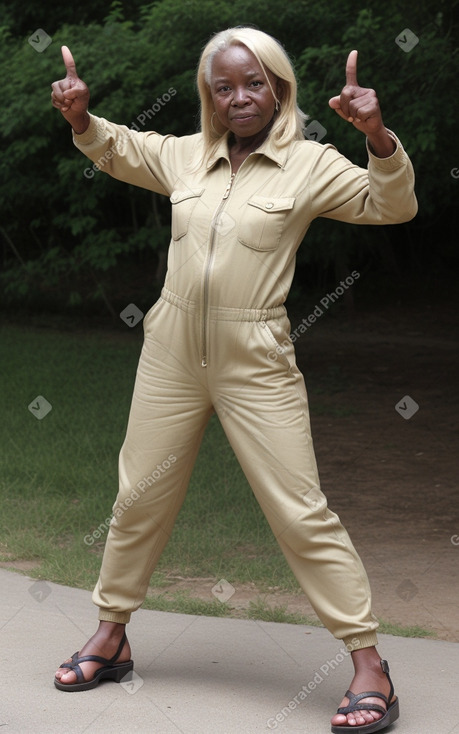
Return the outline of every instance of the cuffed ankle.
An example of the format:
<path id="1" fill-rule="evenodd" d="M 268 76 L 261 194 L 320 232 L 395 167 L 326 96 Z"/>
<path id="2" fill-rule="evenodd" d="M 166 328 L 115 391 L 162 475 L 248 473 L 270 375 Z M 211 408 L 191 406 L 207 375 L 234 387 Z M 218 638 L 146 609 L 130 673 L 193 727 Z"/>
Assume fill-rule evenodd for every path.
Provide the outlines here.
<path id="1" fill-rule="evenodd" d="M 121 624 L 126 624 L 130 622 L 131 612 L 111 612 L 100 608 L 99 615 L 99 621 L 104 621 L 116 623 Z"/>
<path id="2" fill-rule="evenodd" d="M 375 631 L 370 631 L 370 632 L 359 634 L 355 634 L 342 639 L 347 649 L 350 652 L 364 648 L 376 646 L 378 644 L 378 640 L 377 635 Z"/>

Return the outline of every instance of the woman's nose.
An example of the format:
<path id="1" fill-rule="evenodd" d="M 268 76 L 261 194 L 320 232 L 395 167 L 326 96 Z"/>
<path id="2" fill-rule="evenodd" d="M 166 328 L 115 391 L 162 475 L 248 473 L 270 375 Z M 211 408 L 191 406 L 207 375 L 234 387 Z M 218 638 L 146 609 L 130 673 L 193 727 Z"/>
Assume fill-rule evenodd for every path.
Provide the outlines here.
<path id="1" fill-rule="evenodd" d="M 249 101 L 249 97 L 247 91 L 244 87 L 234 89 L 233 95 L 232 104 L 236 106 L 244 105 Z"/>

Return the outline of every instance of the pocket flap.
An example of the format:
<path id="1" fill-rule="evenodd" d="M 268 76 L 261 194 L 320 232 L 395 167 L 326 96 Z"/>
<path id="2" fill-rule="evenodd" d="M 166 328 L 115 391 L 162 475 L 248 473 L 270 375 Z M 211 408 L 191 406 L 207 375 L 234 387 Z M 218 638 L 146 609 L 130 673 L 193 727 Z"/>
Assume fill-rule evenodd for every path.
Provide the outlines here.
<path id="1" fill-rule="evenodd" d="M 268 213 L 273 212 L 292 209 L 295 202 L 295 197 L 287 197 L 279 198 L 273 197 L 253 196 L 248 202 L 248 204 L 264 211 Z"/>
<path id="2" fill-rule="evenodd" d="M 173 192 L 170 197 L 170 201 L 172 204 L 176 204 L 188 199 L 201 196 L 205 189 L 187 189 L 185 190 L 177 190 Z"/>

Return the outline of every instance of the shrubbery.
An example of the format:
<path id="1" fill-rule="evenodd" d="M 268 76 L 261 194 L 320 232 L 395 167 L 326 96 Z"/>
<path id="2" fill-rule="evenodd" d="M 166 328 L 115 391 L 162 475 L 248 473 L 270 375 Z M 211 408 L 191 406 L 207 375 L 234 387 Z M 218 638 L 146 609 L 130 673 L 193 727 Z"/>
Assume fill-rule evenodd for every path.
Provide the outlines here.
<path id="1" fill-rule="evenodd" d="M 398 134 L 415 164 L 420 213 L 412 223 L 391 228 L 358 228 L 322 221 L 315 222 L 297 261 L 303 273 L 342 278 L 355 267 L 374 268 L 380 272 L 439 272 L 453 260 L 455 204 L 459 183 L 459 152 L 457 144 L 457 80 L 459 72 L 457 1 L 421 0 L 407 9 L 394 0 L 381 4 L 372 0 L 359 7 L 352 1 L 330 0 L 326 3 L 241 0 L 162 0 L 149 4 L 115 2 L 106 18 L 105 3 L 79 3 L 79 24 L 73 21 L 75 9 L 55 8 L 38 17 L 35 4 L 12 2 L 1 6 L 0 49 L 3 100 L 0 129 L 2 148 L 0 176 L 2 264 L 1 283 L 4 303 L 83 305 L 102 303 L 111 310 L 137 293 L 151 302 L 161 284 L 169 235 L 169 200 L 116 182 L 101 174 L 85 175 L 88 163 L 72 145 L 69 127 L 50 103 L 50 83 L 65 74 L 59 47 L 64 43 L 72 49 L 79 74 L 91 87 L 91 111 L 115 121 L 179 135 L 197 131 L 198 101 L 194 75 L 200 51 L 212 33 L 231 25 L 252 24 L 278 37 L 290 53 L 298 73 L 300 106 L 328 131 L 322 142 L 331 142 L 356 163 L 366 165 L 364 138 L 329 110 L 328 99 L 343 86 L 345 62 L 350 49 L 359 48 L 359 83 L 377 89 L 386 124 Z M 52 43 L 40 53 L 27 40 L 39 25 L 52 37 Z M 408 54 L 394 40 L 408 27 L 420 40 Z"/>

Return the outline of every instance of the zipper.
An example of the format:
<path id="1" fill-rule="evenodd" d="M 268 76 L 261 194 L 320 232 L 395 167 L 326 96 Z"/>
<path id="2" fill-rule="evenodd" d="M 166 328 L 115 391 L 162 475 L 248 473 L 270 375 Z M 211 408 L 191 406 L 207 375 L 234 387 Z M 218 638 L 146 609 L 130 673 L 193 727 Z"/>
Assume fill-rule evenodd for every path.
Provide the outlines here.
<path id="1" fill-rule="evenodd" d="M 207 335 L 208 313 L 209 281 L 214 258 L 214 248 L 216 232 L 215 225 L 229 195 L 231 190 L 236 173 L 232 173 L 221 200 L 214 214 L 211 224 L 211 235 L 207 260 L 205 265 L 203 289 L 203 303 L 202 332 L 201 339 L 202 343 L 201 364 L 203 368 L 207 367 Z"/>

